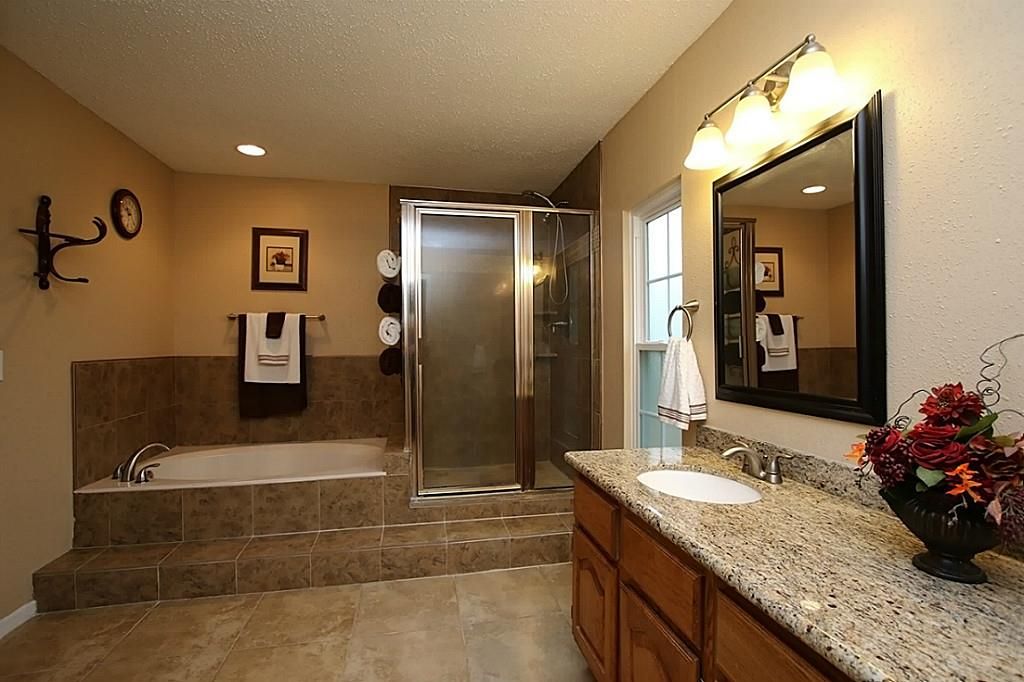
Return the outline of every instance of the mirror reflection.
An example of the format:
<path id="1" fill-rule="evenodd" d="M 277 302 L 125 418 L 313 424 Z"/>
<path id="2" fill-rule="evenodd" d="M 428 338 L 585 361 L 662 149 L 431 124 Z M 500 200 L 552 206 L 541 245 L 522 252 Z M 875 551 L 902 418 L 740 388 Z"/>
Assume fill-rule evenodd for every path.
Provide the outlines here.
<path id="1" fill-rule="evenodd" d="M 858 399 L 856 323 L 856 221 L 854 199 L 853 131 L 849 129 L 811 146 L 785 162 L 744 178 L 720 194 L 721 237 L 720 292 L 723 337 L 719 339 L 725 385 L 765 388 L 851 400 Z"/>

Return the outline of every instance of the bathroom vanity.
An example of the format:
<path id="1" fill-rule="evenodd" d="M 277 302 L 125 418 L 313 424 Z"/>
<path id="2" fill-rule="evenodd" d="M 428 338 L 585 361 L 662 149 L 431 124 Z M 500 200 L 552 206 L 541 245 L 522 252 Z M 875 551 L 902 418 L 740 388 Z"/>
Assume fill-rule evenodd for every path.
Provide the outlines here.
<path id="1" fill-rule="evenodd" d="M 990 554 L 980 557 L 993 581 L 987 586 L 967 586 L 944 583 L 914 570 L 905 559 L 919 547 L 894 518 L 800 483 L 767 484 L 741 474 L 737 465 L 705 449 L 673 449 L 571 452 L 568 459 L 576 470 L 572 630 L 576 641 L 598 682 L 762 682 L 986 680 L 1024 680 L 1024 638 L 1019 627 L 1019 608 L 1024 602 L 1024 564 Z M 761 501 L 743 505 L 719 505 L 691 502 L 655 492 L 636 480 L 637 474 L 657 468 L 692 469 L 737 479 L 762 493 Z"/>

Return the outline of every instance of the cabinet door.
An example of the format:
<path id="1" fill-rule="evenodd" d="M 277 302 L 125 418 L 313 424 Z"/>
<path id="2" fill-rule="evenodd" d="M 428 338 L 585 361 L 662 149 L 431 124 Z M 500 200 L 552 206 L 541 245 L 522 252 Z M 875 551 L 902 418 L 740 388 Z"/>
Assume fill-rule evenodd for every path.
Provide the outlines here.
<path id="1" fill-rule="evenodd" d="M 716 666 L 715 682 L 762 682 L 769 680 L 792 682 L 827 682 L 828 678 L 820 673 L 796 652 L 762 626 L 738 604 L 719 591 L 716 598 L 717 603 L 715 660 Z"/>
<path id="2" fill-rule="evenodd" d="M 573 592 L 572 625 L 573 635 L 597 682 L 614 682 L 616 673 L 617 625 L 617 577 L 615 567 L 609 563 L 589 538 L 578 528 L 574 531 L 573 546 Z"/>
<path id="3" fill-rule="evenodd" d="M 697 682 L 699 674 L 699 661 L 634 591 L 625 586 L 620 586 L 620 652 L 620 682 Z"/>

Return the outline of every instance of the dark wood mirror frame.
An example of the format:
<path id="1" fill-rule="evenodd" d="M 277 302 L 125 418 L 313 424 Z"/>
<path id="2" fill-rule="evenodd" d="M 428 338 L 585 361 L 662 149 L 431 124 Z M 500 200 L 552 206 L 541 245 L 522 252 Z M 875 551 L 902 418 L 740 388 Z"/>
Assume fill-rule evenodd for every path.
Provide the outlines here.
<path id="1" fill-rule="evenodd" d="M 885 319 L 884 215 L 881 103 L 881 93 L 877 91 L 866 106 L 851 116 L 847 112 L 826 120 L 795 144 L 774 149 L 752 165 L 722 177 L 713 184 L 715 283 L 716 399 L 864 424 L 883 424 L 887 417 L 887 383 Z M 724 320 L 721 314 L 724 276 L 722 249 L 724 234 L 722 196 L 724 192 L 773 168 L 830 139 L 853 130 L 856 279 L 856 329 L 858 396 L 855 400 L 766 388 L 725 384 L 725 360 L 722 348 L 725 337 Z"/>

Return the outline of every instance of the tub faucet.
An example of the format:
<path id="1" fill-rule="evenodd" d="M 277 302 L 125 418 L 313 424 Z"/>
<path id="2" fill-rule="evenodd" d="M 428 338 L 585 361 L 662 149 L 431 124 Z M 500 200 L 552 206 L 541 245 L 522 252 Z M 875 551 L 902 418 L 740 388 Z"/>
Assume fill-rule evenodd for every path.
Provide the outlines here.
<path id="1" fill-rule="evenodd" d="M 127 459 L 123 463 L 119 464 L 113 473 L 112 479 L 118 480 L 122 482 L 145 482 L 148 478 L 143 470 L 136 471 L 136 466 L 140 461 L 143 454 L 152 449 L 161 449 L 165 452 L 171 451 L 169 447 L 161 443 L 150 443 L 140 448 L 136 451 Z M 149 465 L 153 468 L 159 464 Z M 145 467 L 142 469 L 147 469 L 151 467 Z"/>
<path id="2" fill-rule="evenodd" d="M 737 441 L 738 445 L 728 449 L 721 454 L 724 459 L 740 453 L 744 458 L 742 471 L 754 477 L 771 484 L 781 484 L 783 480 L 779 459 L 792 459 L 793 455 L 782 453 L 777 453 L 769 455 L 762 455 L 754 451 L 744 443 Z"/>

